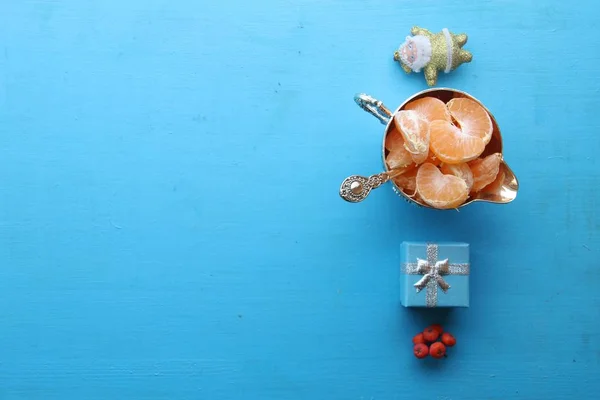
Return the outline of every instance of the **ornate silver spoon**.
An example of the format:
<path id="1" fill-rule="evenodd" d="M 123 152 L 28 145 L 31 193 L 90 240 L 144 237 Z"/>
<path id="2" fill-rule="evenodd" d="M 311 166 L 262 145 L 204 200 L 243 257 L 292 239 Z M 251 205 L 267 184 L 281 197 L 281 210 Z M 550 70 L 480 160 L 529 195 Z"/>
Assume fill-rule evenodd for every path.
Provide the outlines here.
<path id="1" fill-rule="evenodd" d="M 354 175 L 347 178 L 341 184 L 339 192 L 341 197 L 346 201 L 355 203 L 363 201 L 369 194 L 372 190 L 377 188 L 397 176 L 402 174 L 405 170 L 400 169 L 398 170 L 392 170 L 373 175 L 366 177 L 358 175 Z"/>

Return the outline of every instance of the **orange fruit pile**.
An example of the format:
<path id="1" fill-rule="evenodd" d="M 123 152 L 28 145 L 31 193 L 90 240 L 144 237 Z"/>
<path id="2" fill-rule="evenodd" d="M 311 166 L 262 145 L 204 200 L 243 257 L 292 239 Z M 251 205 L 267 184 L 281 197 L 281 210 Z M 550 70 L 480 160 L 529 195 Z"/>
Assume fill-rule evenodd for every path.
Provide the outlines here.
<path id="1" fill-rule="evenodd" d="M 467 98 L 454 98 L 446 103 L 434 97 L 423 97 L 409 103 L 393 117 L 392 129 L 387 134 L 385 143 L 387 166 L 395 173 L 394 182 L 407 194 L 435 208 L 446 209 L 459 207 L 471 196 L 493 185 L 501 185 L 505 175 L 500 169 L 502 158 L 500 152 L 483 157 L 486 146 L 492 138 L 493 127 L 491 117 L 485 109 L 475 101 Z"/>

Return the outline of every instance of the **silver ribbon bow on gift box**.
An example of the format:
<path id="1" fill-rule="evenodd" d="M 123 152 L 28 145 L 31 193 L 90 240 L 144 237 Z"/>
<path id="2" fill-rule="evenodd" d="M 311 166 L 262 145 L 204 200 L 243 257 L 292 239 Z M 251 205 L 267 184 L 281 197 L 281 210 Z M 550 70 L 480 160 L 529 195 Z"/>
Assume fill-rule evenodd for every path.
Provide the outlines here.
<path id="1" fill-rule="evenodd" d="M 417 263 L 405 263 L 403 273 L 410 275 L 424 275 L 421 279 L 413 285 L 418 293 L 427 287 L 426 298 L 426 307 L 434 307 L 437 305 L 438 291 L 438 286 L 446 293 L 451 287 L 443 278 L 444 275 L 468 275 L 470 267 L 468 263 L 450 263 L 448 259 L 438 260 L 438 245 L 434 244 L 427 244 L 427 260 L 417 258 Z"/>

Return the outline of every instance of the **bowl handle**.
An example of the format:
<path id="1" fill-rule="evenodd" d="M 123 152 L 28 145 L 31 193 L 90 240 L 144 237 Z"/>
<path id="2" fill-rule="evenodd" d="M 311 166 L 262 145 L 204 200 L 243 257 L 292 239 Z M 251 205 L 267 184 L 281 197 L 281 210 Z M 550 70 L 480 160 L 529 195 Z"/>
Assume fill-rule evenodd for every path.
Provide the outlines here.
<path id="1" fill-rule="evenodd" d="M 355 95 L 354 99 L 357 104 L 364 110 L 368 112 L 377 118 L 382 124 L 387 125 L 392 116 L 392 112 L 388 108 L 384 106 L 382 102 L 366 94 L 363 93 Z"/>

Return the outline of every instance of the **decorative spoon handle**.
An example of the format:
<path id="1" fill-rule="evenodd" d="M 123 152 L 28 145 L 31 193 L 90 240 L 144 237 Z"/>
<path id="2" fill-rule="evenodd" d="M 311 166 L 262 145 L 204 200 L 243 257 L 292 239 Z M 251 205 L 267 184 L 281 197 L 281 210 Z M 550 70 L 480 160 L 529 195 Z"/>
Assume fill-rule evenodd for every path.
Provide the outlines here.
<path id="1" fill-rule="evenodd" d="M 344 200 L 355 203 L 363 201 L 369 194 L 372 190 L 377 188 L 396 176 L 401 174 L 404 170 L 391 170 L 393 171 L 383 172 L 367 177 L 356 175 L 351 176 L 347 178 L 342 182 L 339 193 Z"/>

